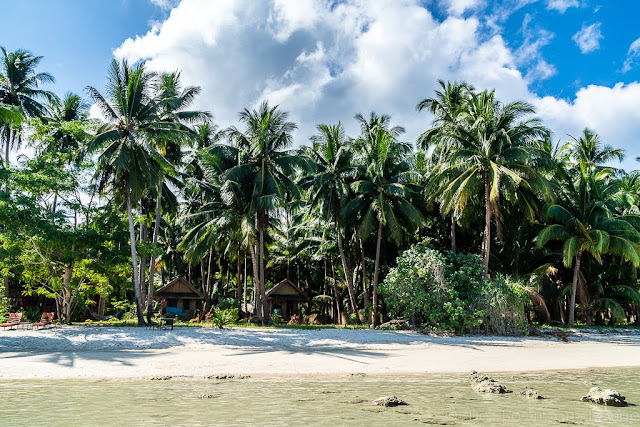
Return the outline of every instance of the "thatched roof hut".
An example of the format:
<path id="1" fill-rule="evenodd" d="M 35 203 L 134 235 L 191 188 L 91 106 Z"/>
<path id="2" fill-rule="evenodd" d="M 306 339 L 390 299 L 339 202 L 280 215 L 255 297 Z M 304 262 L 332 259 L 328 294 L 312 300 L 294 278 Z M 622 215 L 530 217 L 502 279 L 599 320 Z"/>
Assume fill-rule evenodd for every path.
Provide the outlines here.
<path id="1" fill-rule="evenodd" d="M 310 300 L 309 296 L 295 285 L 292 281 L 285 279 L 277 284 L 266 292 L 266 295 L 268 303 L 269 313 L 273 314 L 274 312 L 281 315 L 284 320 L 289 320 L 293 314 L 301 316 L 301 311 L 300 304 Z"/>
<path id="2" fill-rule="evenodd" d="M 190 318 L 195 317 L 196 305 L 197 301 L 205 300 L 203 294 L 192 286 L 188 281 L 182 278 L 176 278 L 155 292 L 154 299 L 161 302 L 162 312 L 177 314 Z"/>

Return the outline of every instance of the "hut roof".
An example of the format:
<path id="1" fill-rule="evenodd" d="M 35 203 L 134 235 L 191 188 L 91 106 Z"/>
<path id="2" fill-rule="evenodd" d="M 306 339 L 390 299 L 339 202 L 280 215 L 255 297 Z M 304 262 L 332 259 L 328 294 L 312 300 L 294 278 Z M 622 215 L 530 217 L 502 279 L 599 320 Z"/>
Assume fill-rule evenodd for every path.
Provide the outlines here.
<path id="1" fill-rule="evenodd" d="M 277 284 L 266 292 L 267 299 L 282 299 L 303 301 L 307 301 L 310 299 L 308 295 L 297 287 L 291 280 L 285 279 Z"/>
<path id="2" fill-rule="evenodd" d="M 166 285 L 155 292 L 154 299 L 170 298 L 179 299 L 204 299 L 203 294 L 193 287 L 187 280 L 178 277 L 174 279 Z"/>

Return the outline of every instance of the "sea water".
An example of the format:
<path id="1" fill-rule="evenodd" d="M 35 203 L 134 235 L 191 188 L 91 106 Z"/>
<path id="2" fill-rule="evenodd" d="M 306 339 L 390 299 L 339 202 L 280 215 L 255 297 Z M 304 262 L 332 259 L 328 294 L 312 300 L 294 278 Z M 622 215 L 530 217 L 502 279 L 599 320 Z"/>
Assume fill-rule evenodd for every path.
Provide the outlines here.
<path id="1" fill-rule="evenodd" d="M 616 389 L 626 396 L 629 403 L 640 404 L 640 369 L 600 369 L 592 370 L 527 373 L 497 373 L 490 376 L 508 387 L 514 393 L 497 395 L 473 392 L 466 375 L 376 376 L 359 374 L 337 377 L 255 377 L 222 379 L 190 378 L 123 380 L 38 380 L 0 381 L 0 426 L 120 426 L 143 425 L 207 425 L 244 426 L 283 425 L 287 426 L 314 425 L 336 427 L 346 425 L 376 426 L 429 425 L 515 425 L 538 426 L 561 425 L 640 425 L 640 406 L 606 407 L 580 401 L 592 386 Z M 373 399 L 393 395 L 407 402 L 407 406 L 384 408 L 372 405 Z M 533 388 L 547 398 L 543 400 L 528 400 L 518 394 L 527 387 Z"/>

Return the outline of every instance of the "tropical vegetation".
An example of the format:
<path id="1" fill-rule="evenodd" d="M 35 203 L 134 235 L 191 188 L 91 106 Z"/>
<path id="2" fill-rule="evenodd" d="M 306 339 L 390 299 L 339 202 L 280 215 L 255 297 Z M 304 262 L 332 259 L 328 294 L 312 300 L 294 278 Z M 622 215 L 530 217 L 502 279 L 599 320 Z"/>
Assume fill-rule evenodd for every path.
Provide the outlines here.
<path id="1" fill-rule="evenodd" d="M 46 89 L 54 77 L 39 69 L 41 58 L 23 50 L 11 52 L 0 47 L 0 142 L 3 148 L 0 175 L 0 272 L 3 276 L 0 315 L 29 306 L 38 307 L 54 302 L 60 322 L 83 321 L 91 312 L 112 313 L 124 311 L 140 325 L 151 323 L 156 310 L 155 291 L 175 277 L 184 277 L 205 296 L 197 320 L 213 319 L 220 328 L 239 317 L 265 324 L 282 320 L 281 313 L 268 310 L 267 291 L 286 278 L 311 297 L 301 322 L 315 312 L 327 322 L 376 325 L 399 318 L 415 327 L 462 332 L 523 333 L 529 322 L 565 324 L 640 324 L 640 171 L 624 171 L 617 166 L 625 151 L 606 145 L 592 128 L 556 141 L 527 102 L 501 102 L 492 90 L 479 90 L 464 82 L 440 82 L 440 88 L 416 104 L 417 114 L 426 113 L 424 131 L 414 143 L 403 139 L 405 130 L 384 113 L 364 112 L 336 123 L 320 123 L 308 142 L 295 140 L 297 127 L 285 110 L 266 101 L 239 113 L 237 125 L 219 129 L 210 113 L 192 108 L 203 95 L 199 86 L 184 86 L 179 72 L 153 73 L 143 63 L 111 62 L 104 87 L 86 87 L 86 95 L 67 93 L 59 96 Z M 360 131 L 348 136 L 346 123 Z M 101 118 L 89 117 L 91 105 Z"/>

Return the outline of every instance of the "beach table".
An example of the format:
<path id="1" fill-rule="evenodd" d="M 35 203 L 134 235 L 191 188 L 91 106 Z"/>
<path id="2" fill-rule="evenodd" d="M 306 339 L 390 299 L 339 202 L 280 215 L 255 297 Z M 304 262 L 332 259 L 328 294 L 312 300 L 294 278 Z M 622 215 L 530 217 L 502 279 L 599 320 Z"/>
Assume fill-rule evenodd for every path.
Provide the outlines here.
<path id="1" fill-rule="evenodd" d="M 174 318 L 170 317 L 159 318 L 159 329 L 167 329 L 170 325 L 171 330 L 175 329 L 174 328 Z"/>

